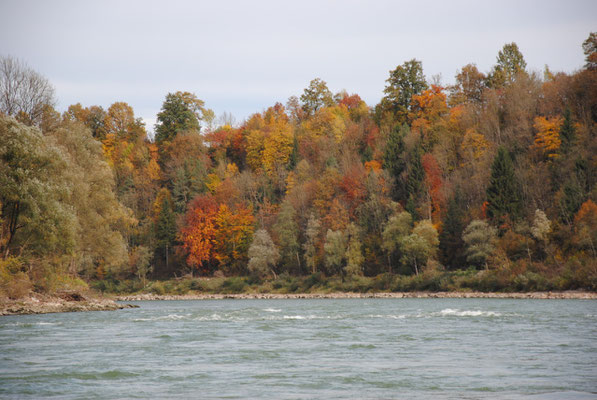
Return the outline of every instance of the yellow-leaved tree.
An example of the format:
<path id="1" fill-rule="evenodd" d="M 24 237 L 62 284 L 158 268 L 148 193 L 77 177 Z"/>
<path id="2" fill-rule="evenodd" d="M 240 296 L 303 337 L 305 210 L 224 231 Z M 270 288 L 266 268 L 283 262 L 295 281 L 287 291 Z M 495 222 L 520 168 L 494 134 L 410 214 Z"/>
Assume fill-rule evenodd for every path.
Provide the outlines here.
<path id="1" fill-rule="evenodd" d="M 561 141 L 559 132 L 563 122 L 563 118 L 559 116 L 551 118 L 546 118 L 541 116 L 534 119 L 534 127 L 537 132 L 535 136 L 534 147 L 540 151 L 542 155 L 549 159 L 558 158 L 558 151 L 561 145 Z"/>

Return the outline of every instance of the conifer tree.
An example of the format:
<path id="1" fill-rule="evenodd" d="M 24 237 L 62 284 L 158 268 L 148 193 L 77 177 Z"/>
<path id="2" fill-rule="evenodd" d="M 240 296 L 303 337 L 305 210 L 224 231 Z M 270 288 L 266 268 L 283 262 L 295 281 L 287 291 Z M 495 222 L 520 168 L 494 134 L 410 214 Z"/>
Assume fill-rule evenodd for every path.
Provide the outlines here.
<path id="1" fill-rule="evenodd" d="M 160 191 L 157 201 L 159 206 L 157 220 L 155 226 L 156 243 L 157 251 L 163 258 L 167 269 L 169 266 L 169 258 L 176 235 L 176 222 L 170 192 L 165 188 Z"/>
<path id="2" fill-rule="evenodd" d="M 408 196 L 403 183 L 402 175 L 406 168 L 404 138 L 408 131 L 408 126 L 405 124 L 394 128 L 389 135 L 384 155 L 384 166 L 394 179 L 395 184 L 394 185 L 393 196 L 394 200 L 399 201 L 405 200 Z"/>
<path id="3" fill-rule="evenodd" d="M 440 242 L 439 246 L 441 254 L 441 260 L 448 268 L 456 268 L 464 265 L 464 260 L 463 253 L 464 243 L 462 239 L 462 235 L 464 228 L 463 220 L 464 218 L 464 212 L 461 195 L 458 189 L 449 201 L 446 213 L 442 226 L 442 231 L 439 238 Z"/>
<path id="4" fill-rule="evenodd" d="M 509 216 L 514 220 L 520 217 L 521 211 L 520 187 L 516 177 L 512 160 L 509 153 L 504 147 L 500 147 L 492 165 L 492 169 L 489 188 L 488 186 L 486 193 L 488 205 L 487 210 L 488 217 L 497 220 Z"/>
<path id="5" fill-rule="evenodd" d="M 574 143 L 576 134 L 575 132 L 575 128 L 572 121 L 571 116 L 570 108 L 568 106 L 564 113 L 564 120 L 562 125 L 560 129 L 561 148 L 564 154 L 568 152 Z"/>

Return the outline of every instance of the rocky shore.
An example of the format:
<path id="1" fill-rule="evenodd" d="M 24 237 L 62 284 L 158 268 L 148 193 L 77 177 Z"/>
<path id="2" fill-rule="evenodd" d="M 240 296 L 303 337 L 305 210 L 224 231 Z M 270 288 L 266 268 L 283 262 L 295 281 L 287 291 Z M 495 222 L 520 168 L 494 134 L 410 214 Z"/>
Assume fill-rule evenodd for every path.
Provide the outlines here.
<path id="1" fill-rule="evenodd" d="M 14 300 L 8 299 L 0 299 L 0 316 L 7 315 L 38 314 L 68 312 L 101 311 L 109 311 L 130 308 L 135 308 L 139 306 L 124 304 L 118 304 L 114 300 L 75 293 L 60 293 L 53 295 L 33 294 L 26 298 Z"/>
<path id="2" fill-rule="evenodd" d="M 376 293 L 355 293 L 351 292 L 327 293 L 284 294 L 272 293 L 226 294 L 196 294 L 174 295 L 140 294 L 120 296 L 114 298 L 119 301 L 171 300 L 208 300 L 231 299 L 333 299 L 356 298 L 492 298 L 515 299 L 584 299 L 597 300 L 597 292 L 573 291 L 565 291 L 563 292 L 534 292 L 520 293 L 470 292 L 400 292 L 388 293 L 384 292 Z"/>

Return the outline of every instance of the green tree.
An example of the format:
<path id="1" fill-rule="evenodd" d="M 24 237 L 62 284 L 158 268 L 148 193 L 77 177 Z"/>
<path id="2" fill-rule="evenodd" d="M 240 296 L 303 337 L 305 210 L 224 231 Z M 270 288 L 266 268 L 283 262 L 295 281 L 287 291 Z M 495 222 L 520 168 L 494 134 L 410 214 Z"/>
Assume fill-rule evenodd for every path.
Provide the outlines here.
<path id="1" fill-rule="evenodd" d="M 333 97 L 331 92 L 328 88 L 326 82 L 318 78 L 311 80 L 309 86 L 304 91 L 304 92 L 300 97 L 302 104 L 302 110 L 308 115 L 313 115 L 318 110 L 323 107 L 327 107 L 333 105 L 334 103 Z"/>
<path id="2" fill-rule="evenodd" d="M 572 121 L 570 107 L 566 107 L 564 114 L 564 120 L 560 129 L 559 136 L 562 142 L 561 149 L 564 154 L 568 153 L 575 141 L 576 137 L 576 131 L 574 125 Z"/>
<path id="3" fill-rule="evenodd" d="M 177 230 L 176 227 L 176 220 L 170 192 L 166 188 L 162 188 L 158 194 L 156 200 L 157 216 L 155 224 L 156 254 L 158 256 L 165 262 L 166 270 L 169 270 L 169 259 L 172 248 L 175 242 Z"/>
<path id="4" fill-rule="evenodd" d="M 487 269 L 487 260 L 493 253 L 495 249 L 495 243 L 497 231 L 494 227 L 490 226 L 486 221 L 480 220 L 472 220 L 463 233 L 463 240 L 466 246 L 466 253 L 467 261 L 471 264 L 477 266 L 484 265 Z"/>
<path id="5" fill-rule="evenodd" d="M 326 234 L 326 238 L 324 246 L 325 256 L 325 264 L 329 274 L 332 275 L 336 274 L 342 271 L 343 266 L 345 259 L 347 244 L 347 238 L 345 232 L 341 231 L 342 230 L 335 231 L 328 229 Z"/>
<path id="6" fill-rule="evenodd" d="M 465 215 L 463 205 L 463 200 L 459 190 L 450 198 L 444 220 L 442 226 L 442 231 L 439 238 L 440 242 L 441 260 L 443 264 L 450 268 L 462 267 L 464 264 L 464 243 L 462 239 L 462 235 L 464 228 L 463 222 Z"/>
<path id="7" fill-rule="evenodd" d="M 274 229 L 276 233 L 280 247 L 282 263 L 288 270 L 300 272 L 300 257 L 299 253 L 300 249 L 299 238 L 299 229 L 296 220 L 296 211 L 290 202 L 287 201 L 282 204 Z"/>
<path id="8" fill-rule="evenodd" d="M 402 237 L 400 241 L 400 246 L 402 255 L 401 260 L 404 265 L 410 266 L 414 267 L 415 273 L 417 276 L 419 272 L 419 266 L 423 266 L 427 264 L 428 259 L 435 256 L 439 243 L 437 231 L 429 220 L 423 220 L 416 224 L 411 234 Z"/>
<path id="9" fill-rule="evenodd" d="M 146 281 L 147 275 L 153 272 L 153 267 L 151 264 L 151 260 L 153 257 L 151 250 L 147 247 L 142 245 L 134 248 L 131 252 L 130 260 L 133 268 L 135 272 L 139 279 L 143 282 L 143 286 L 146 287 Z"/>
<path id="10" fill-rule="evenodd" d="M 411 214 L 405 211 L 402 211 L 391 216 L 385 225 L 382 234 L 382 247 L 385 251 L 387 256 L 389 272 L 392 272 L 392 261 L 393 256 L 397 251 L 401 250 L 400 246 L 402 239 L 410 233 L 413 223 Z"/>
<path id="11" fill-rule="evenodd" d="M 132 217 L 131 212 L 118 201 L 115 191 L 116 187 L 113 172 L 105 160 L 100 143 L 92 137 L 91 131 L 80 124 L 64 122 L 60 128 L 46 135 L 64 155 L 67 166 L 60 177 L 61 181 L 69 187 L 68 197 L 61 201 L 71 206 L 77 217 L 75 245 L 70 255 L 70 263 L 73 273 L 84 270 L 88 275 L 99 267 L 104 271 L 116 274 L 124 273 L 127 262 L 128 248 L 125 238 L 137 221 Z"/>
<path id="12" fill-rule="evenodd" d="M 350 276 L 359 275 L 363 275 L 363 269 L 364 257 L 362 253 L 362 242 L 360 230 L 354 223 L 350 223 L 347 228 L 348 240 L 348 245 L 346 251 L 345 258 L 347 262 L 345 269 L 346 274 Z"/>
<path id="13" fill-rule="evenodd" d="M 0 226 L 0 257 L 8 257 L 13 249 L 22 254 L 33 253 L 39 255 L 54 253 L 61 253 L 72 250 L 76 234 L 76 217 L 72 208 L 65 200 L 68 195 L 69 187 L 61 178 L 67 166 L 63 153 L 49 142 L 38 129 L 25 126 L 12 118 L 0 116 Z"/>
<path id="14" fill-rule="evenodd" d="M 173 93 L 169 93 L 166 97 L 161 109 L 157 116 L 157 123 L 155 127 L 155 141 L 160 145 L 172 141 L 178 133 L 191 130 L 198 131 L 201 129 L 200 122 L 206 115 L 210 115 L 208 110 L 204 108 L 204 102 L 190 92 L 179 92 Z"/>
<path id="15" fill-rule="evenodd" d="M 514 221 L 521 215 L 522 207 L 520 196 L 520 186 L 516 177 L 512 160 L 509 153 L 504 147 L 500 147 L 493 161 L 490 182 L 486 192 L 487 200 L 487 215 L 494 220 L 498 220 L 510 216 Z"/>
<path id="16" fill-rule="evenodd" d="M 401 126 L 397 126 L 390 132 L 384 154 L 384 167 L 394 179 L 394 187 L 392 192 L 394 200 L 399 201 L 407 200 L 408 195 L 404 183 L 403 176 L 402 176 L 406 169 L 407 164 L 405 159 L 406 153 L 404 141 L 404 137 L 408 134 L 409 130 L 408 125 L 402 124 Z"/>
<path id="17" fill-rule="evenodd" d="M 304 256 L 307 267 L 311 268 L 313 275 L 316 271 L 317 265 L 317 245 L 319 240 L 321 225 L 320 219 L 316 218 L 314 214 L 311 214 L 308 220 L 306 230 L 306 241 L 303 246 L 304 250 Z"/>
<path id="18" fill-rule="evenodd" d="M 279 253 L 268 232 L 264 229 L 260 229 L 255 234 L 252 242 L 248 250 L 249 261 L 248 268 L 250 273 L 261 278 L 266 277 L 271 274 L 275 275 L 275 267 L 280 258 Z"/>
<path id="19" fill-rule="evenodd" d="M 422 162 L 422 150 L 419 144 L 410 152 L 410 157 L 407 174 L 406 187 L 408 195 L 408 198 L 405 209 L 416 219 L 420 218 L 416 207 L 421 197 L 424 186 L 423 185 L 425 178 L 425 171 Z"/>
<path id="20" fill-rule="evenodd" d="M 495 88 L 503 86 L 511 83 L 515 80 L 517 75 L 521 73 L 526 73 L 526 62 L 516 43 L 505 44 L 498 54 L 497 58 L 497 62 L 488 78 L 490 86 Z"/>
<path id="21" fill-rule="evenodd" d="M 396 116 L 398 122 L 405 122 L 409 111 L 410 111 L 412 97 L 421 93 L 428 88 L 423 72 L 422 63 L 414 59 L 404 63 L 400 66 L 397 66 L 395 70 L 391 71 L 384 91 L 385 95 L 382 101 L 382 108 L 386 108 Z"/>

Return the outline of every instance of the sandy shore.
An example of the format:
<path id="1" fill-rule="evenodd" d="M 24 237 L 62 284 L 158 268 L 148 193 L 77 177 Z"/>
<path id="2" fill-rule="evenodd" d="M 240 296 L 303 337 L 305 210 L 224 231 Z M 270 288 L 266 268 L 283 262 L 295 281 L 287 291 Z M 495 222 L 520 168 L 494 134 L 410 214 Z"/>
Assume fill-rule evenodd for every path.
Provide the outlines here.
<path id="1" fill-rule="evenodd" d="M 139 307 L 126 304 L 120 304 L 111 299 L 87 296 L 77 293 L 64 293 L 51 296 L 40 294 L 33 294 L 26 298 L 14 300 L 6 299 L 0 299 L 0 316 L 7 315 L 38 314 L 66 312 L 105 311 L 117 310 L 127 308 L 134 308 Z"/>
<path id="2" fill-rule="evenodd" d="M 597 299 L 597 292 L 573 291 L 565 291 L 563 292 L 538 292 L 516 293 L 454 292 L 421 292 L 371 293 L 317 293 L 295 294 L 262 293 L 246 294 L 196 294 L 174 295 L 141 294 L 121 296 L 116 296 L 114 300 L 121 301 L 169 300 L 207 300 L 230 299 L 333 299 L 356 298 L 493 298 L 516 299 L 589 299 L 593 300 Z"/>

